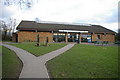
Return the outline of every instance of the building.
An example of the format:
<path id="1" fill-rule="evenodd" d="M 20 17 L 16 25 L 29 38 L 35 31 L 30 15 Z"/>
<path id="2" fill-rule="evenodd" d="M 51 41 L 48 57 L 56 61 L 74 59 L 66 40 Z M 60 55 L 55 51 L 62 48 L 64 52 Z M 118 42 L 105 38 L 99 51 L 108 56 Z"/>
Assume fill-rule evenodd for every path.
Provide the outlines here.
<path id="1" fill-rule="evenodd" d="M 38 23 L 34 21 L 21 21 L 19 25 L 17 27 L 18 32 L 14 33 L 13 36 L 13 41 L 18 42 L 35 42 L 36 40 L 37 35 L 39 34 L 39 38 L 40 42 L 44 42 L 46 41 L 46 37 L 48 37 L 49 42 L 79 42 L 77 41 L 82 42 L 86 42 L 103 41 L 114 42 L 115 40 L 115 32 L 99 25 L 83 24 L 79 25 L 81 24 L 70 24 L 54 23 Z"/>

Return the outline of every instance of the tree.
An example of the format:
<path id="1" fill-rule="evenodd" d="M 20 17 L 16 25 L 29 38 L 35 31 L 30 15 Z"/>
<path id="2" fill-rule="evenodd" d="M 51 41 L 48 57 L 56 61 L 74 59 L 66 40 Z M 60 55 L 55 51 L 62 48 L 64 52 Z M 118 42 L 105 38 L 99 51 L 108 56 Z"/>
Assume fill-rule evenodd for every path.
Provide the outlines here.
<path id="1" fill-rule="evenodd" d="M 8 28 L 9 34 L 10 37 L 12 33 L 14 33 L 16 25 L 16 19 L 12 18 L 9 18 L 8 20 L 8 24 L 9 30 Z"/>
<path id="2" fill-rule="evenodd" d="M 8 27 L 5 22 L 6 21 L 0 20 L 0 26 L 2 34 L 2 39 L 4 39 L 5 40 L 7 36 Z"/>
<path id="3" fill-rule="evenodd" d="M 2 36 L 3 40 L 6 39 L 11 38 L 12 34 L 15 30 L 16 24 L 16 19 L 10 18 L 9 18 L 7 22 L 9 23 L 4 22 L 6 21 L 0 20 L 0 25 L 1 29 L 0 27 L 2 34 L 3 38 Z"/>
<path id="4" fill-rule="evenodd" d="M 2 33 L 3 34 L 6 36 L 7 35 L 7 31 L 8 29 L 6 24 L 5 21 L 1 20 L 0 21 L 0 25 Z"/>
<path id="5" fill-rule="evenodd" d="M 15 31 L 15 29 L 17 21 L 15 18 L 13 21 L 13 26 L 12 33 L 16 32 Z"/>
<path id="6" fill-rule="evenodd" d="M 35 0 L 4 0 L 3 3 L 4 5 L 9 6 L 15 4 L 15 5 L 19 5 L 20 9 L 27 8 L 31 8 L 33 4 L 33 1 L 37 1 Z"/>
<path id="7" fill-rule="evenodd" d="M 40 19 L 36 17 L 35 20 L 35 21 L 39 23 L 40 21 Z"/>
<path id="8" fill-rule="evenodd" d="M 118 29 L 118 33 L 116 35 L 116 41 L 120 41 L 120 29 Z"/>

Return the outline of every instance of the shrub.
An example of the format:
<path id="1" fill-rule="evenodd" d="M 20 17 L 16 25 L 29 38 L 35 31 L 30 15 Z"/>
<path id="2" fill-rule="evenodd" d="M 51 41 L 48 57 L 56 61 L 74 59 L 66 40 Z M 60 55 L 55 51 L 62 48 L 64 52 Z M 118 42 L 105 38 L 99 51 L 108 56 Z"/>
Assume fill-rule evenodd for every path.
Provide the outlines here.
<path id="1" fill-rule="evenodd" d="M 115 44 L 120 44 L 120 41 L 116 41 Z"/>

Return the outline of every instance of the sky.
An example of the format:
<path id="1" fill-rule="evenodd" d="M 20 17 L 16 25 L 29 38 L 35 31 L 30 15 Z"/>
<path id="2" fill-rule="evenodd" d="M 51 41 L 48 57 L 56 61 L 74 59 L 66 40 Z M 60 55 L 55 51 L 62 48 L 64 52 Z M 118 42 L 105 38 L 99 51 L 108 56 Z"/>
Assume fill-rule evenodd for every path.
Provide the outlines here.
<path id="1" fill-rule="evenodd" d="M 29 9 L 23 7 L 23 10 L 20 9 L 18 5 L 14 5 L 8 6 L 0 5 L 0 8 L 2 8 L 2 10 L 0 10 L 0 19 L 5 20 L 6 20 L 10 17 L 14 18 L 18 20 L 18 25 L 21 20 L 28 20 L 33 21 L 36 19 L 34 18 L 39 18 L 40 21 L 46 21 L 59 22 L 72 23 L 87 24 L 91 24 L 100 25 L 117 32 L 118 28 L 118 4 L 119 0 L 33 0 L 34 2 L 31 8 Z"/>

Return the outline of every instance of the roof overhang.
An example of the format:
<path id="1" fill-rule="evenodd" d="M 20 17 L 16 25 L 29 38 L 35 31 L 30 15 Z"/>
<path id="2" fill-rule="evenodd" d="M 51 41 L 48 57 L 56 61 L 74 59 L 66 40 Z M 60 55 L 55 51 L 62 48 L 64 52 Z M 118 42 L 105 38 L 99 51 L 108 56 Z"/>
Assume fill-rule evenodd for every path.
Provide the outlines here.
<path id="1" fill-rule="evenodd" d="M 83 33 L 88 33 L 88 31 L 84 31 L 72 30 L 59 30 L 59 32 L 72 32 Z"/>

